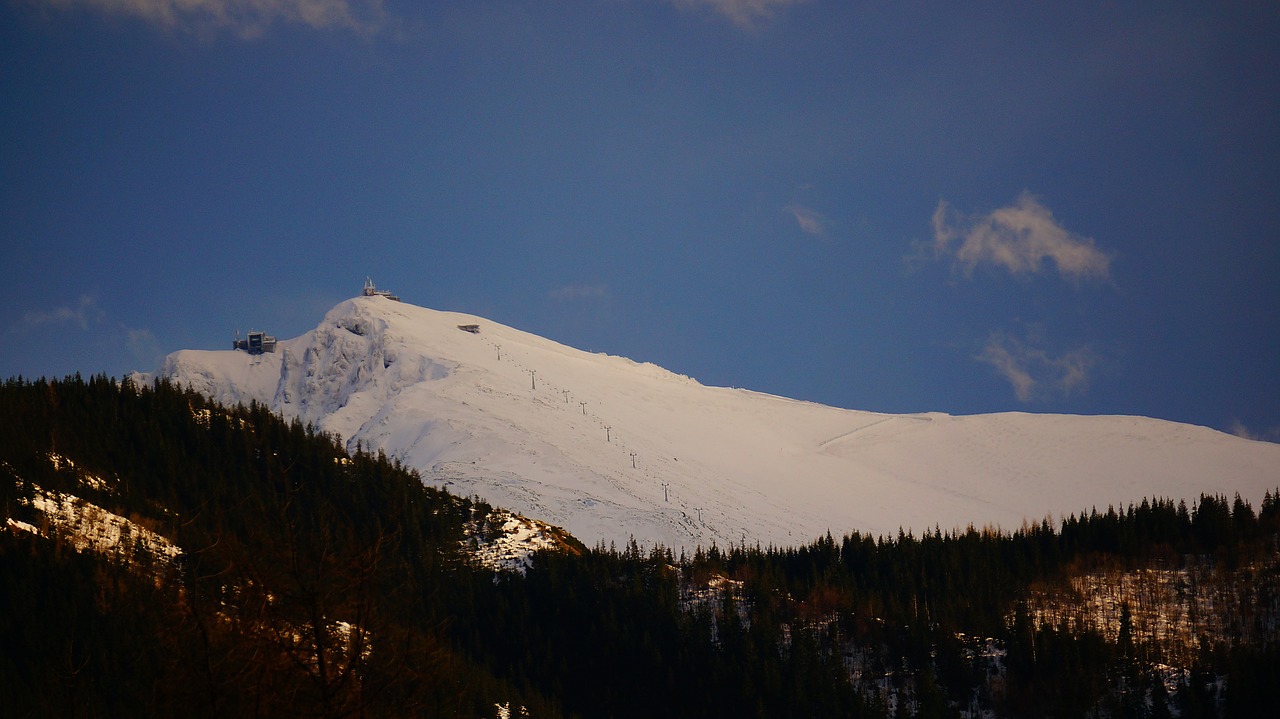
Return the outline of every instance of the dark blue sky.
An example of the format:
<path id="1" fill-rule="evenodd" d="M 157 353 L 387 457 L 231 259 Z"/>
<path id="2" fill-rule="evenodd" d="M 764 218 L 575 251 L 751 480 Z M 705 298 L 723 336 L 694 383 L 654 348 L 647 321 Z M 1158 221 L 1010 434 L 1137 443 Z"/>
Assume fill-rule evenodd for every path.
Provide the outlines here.
<path id="1" fill-rule="evenodd" d="M 0 0 L 0 376 L 150 370 L 170 350 L 228 347 L 237 328 L 293 337 L 314 326 L 330 306 L 358 292 L 366 274 L 416 305 L 471 312 L 575 346 L 654 362 L 709 384 L 740 386 L 834 405 L 884 411 L 1123 413 L 1162 417 L 1280 440 L 1280 7 L 1273 2 L 1059 3 L 852 2 L 829 0 L 635 0 L 410 2 L 357 0 L 206 0 L 196 12 L 176 0 Z"/>

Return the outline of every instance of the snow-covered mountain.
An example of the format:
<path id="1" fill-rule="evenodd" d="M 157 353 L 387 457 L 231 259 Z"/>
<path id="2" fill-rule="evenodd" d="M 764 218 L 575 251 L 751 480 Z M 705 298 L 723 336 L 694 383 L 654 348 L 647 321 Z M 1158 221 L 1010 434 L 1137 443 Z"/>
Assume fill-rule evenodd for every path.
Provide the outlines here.
<path id="1" fill-rule="evenodd" d="M 738 389 L 710 387 L 651 364 L 584 352 L 482 318 L 422 308 L 378 296 L 361 296 L 338 304 L 313 331 L 279 343 L 276 353 L 183 350 L 169 355 L 159 373 L 227 403 L 256 401 L 369 449 L 379 449 L 420 470 L 425 481 L 564 527 L 584 542 L 661 542 L 675 548 L 746 543 L 791 545 L 856 529 L 874 533 L 994 525 L 1013 530 L 1024 522 L 1157 497 L 1196 499 L 1201 493 L 1238 494 L 1257 505 L 1266 491 L 1280 485 L 1280 447 L 1190 425 L 1131 416 L 887 414 L 841 409 Z"/>

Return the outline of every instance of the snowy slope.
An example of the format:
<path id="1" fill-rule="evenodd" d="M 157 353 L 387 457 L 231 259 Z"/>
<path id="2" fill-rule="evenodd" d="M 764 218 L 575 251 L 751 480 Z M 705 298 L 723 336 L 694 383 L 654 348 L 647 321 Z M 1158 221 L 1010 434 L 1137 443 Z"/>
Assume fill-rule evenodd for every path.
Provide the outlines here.
<path id="1" fill-rule="evenodd" d="M 258 401 L 367 448 L 380 449 L 421 470 L 426 481 L 564 527 L 584 542 L 659 541 L 675 547 L 732 543 L 795 544 L 855 529 L 877 533 L 996 524 L 1012 530 L 1023 522 L 1156 496 L 1193 499 L 1204 493 L 1239 494 L 1257 504 L 1266 490 L 1280 486 L 1280 445 L 1239 438 L 1205 428 L 1139 417 L 1008 414 L 953 416 L 938 413 L 897 415 L 840 409 L 737 389 L 709 387 L 651 364 L 584 352 L 470 315 L 435 311 L 376 297 L 360 297 L 338 304 L 311 333 L 280 343 L 277 353 L 255 356 L 236 351 L 180 351 L 169 356 L 159 372 L 227 403 Z M 458 329 L 478 324 L 478 334 Z"/>

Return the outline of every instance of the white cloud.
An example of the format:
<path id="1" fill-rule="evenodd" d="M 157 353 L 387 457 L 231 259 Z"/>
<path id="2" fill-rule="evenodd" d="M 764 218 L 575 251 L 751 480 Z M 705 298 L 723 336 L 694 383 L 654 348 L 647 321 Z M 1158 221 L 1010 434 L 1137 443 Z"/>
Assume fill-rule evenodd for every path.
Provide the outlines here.
<path id="1" fill-rule="evenodd" d="M 746 29 L 753 29 L 758 22 L 770 20 L 778 9 L 800 4 L 809 0 L 671 0 L 677 7 L 695 9 L 709 9 L 722 15 L 741 28 Z"/>
<path id="2" fill-rule="evenodd" d="M 31 327 L 48 324 L 59 324 L 72 323 L 79 326 L 83 330 L 87 330 L 90 324 L 99 322 L 105 316 L 105 312 L 98 307 L 95 299 L 91 295 L 83 294 L 75 305 L 63 306 L 56 307 L 49 310 L 35 310 L 26 312 L 23 316 L 23 323 Z"/>
<path id="3" fill-rule="evenodd" d="M 35 0 L 48 5 L 65 8 L 86 7 L 109 13 L 129 15 L 168 29 L 198 32 L 227 30 L 247 39 L 261 36 L 275 22 L 304 25 L 313 28 L 339 27 L 365 33 L 375 32 L 385 19 L 384 0 Z"/>
<path id="4" fill-rule="evenodd" d="M 1087 388 L 1091 372 L 1100 359 L 1089 347 L 1082 347 L 1054 356 L 1027 341 L 999 332 L 993 332 L 982 350 L 974 359 L 991 365 L 1009 382 L 1018 400 L 1025 403 L 1069 396 Z"/>
<path id="5" fill-rule="evenodd" d="M 553 299 L 561 301 L 590 300 L 606 299 L 609 295 L 607 287 L 603 285 L 572 285 L 553 289 L 547 293 Z"/>
<path id="6" fill-rule="evenodd" d="M 1108 278 L 1111 257 L 1097 248 L 1094 240 L 1070 232 L 1057 223 L 1050 211 L 1036 200 L 1030 193 L 1023 192 L 1013 204 L 982 216 L 964 217 L 953 211 L 945 201 L 941 201 L 933 214 L 932 223 L 934 234 L 933 253 L 935 257 L 953 253 L 957 264 L 969 275 L 979 264 L 989 264 L 1001 267 L 1018 276 L 1038 273 L 1046 269 L 1046 260 L 1051 260 L 1059 274 L 1073 281 Z"/>
<path id="7" fill-rule="evenodd" d="M 807 234 L 819 237 L 825 237 L 827 231 L 831 224 L 830 220 L 820 213 L 804 206 L 793 204 L 782 208 L 794 217 L 800 229 Z"/>

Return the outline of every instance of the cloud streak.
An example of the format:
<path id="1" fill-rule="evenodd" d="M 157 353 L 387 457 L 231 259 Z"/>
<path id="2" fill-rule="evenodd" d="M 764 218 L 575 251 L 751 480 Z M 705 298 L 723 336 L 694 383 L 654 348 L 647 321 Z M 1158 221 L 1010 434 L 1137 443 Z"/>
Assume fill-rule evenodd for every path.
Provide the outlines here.
<path id="1" fill-rule="evenodd" d="M 770 20 L 779 9 L 807 2 L 809 0 L 671 0 L 675 5 L 683 9 L 708 9 L 725 17 L 738 27 L 748 30 L 754 29 L 758 23 Z"/>
<path id="2" fill-rule="evenodd" d="M 1228 430 L 1230 433 L 1243 438 L 1253 440 L 1280 443 L 1280 426 L 1272 427 L 1260 430 L 1255 430 L 1247 426 L 1237 418 L 1232 423 Z"/>
<path id="3" fill-rule="evenodd" d="M 793 216 L 801 230 L 807 234 L 817 237 L 825 237 L 831 223 L 829 219 L 815 210 L 796 204 L 791 204 L 782 209 Z"/>
<path id="4" fill-rule="evenodd" d="M 1023 192 L 1013 204 L 982 216 L 962 216 L 941 200 L 932 217 L 934 240 L 932 247 L 934 258 L 953 254 L 956 263 L 969 276 L 979 264 L 1000 267 L 1017 276 L 1040 274 L 1051 263 L 1059 275 L 1072 281 L 1109 279 L 1111 257 L 1097 248 L 1094 240 L 1068 231 L 1055 220 L 1051 212 L 1029 193 Z"/>
<path id="5" fill-rule="evenodd" d="M 46 5 L 61 8 L 89 8 L 110 14 L 128 15 L 167 29 L 192 32 L 229 31 L 245 39 L 260 37 L 275 23 L 296 24 L 316 29 L 329 28 L 343 28 L 365 34 L 375 33 L 385 20 L 384 0 L 36 0 Z"/>
<path id="6" fill-rule="evenodd" d="M 1098 356 L 1088 347 L 1077 348 L 1059 356 L 1053 356 L 1046 351 L 1027 342 L 1000 332 L 993 332 L 982 350 L 974 359 L 992 366 L 1010 385 L 1019 401 L 1025 403 L 1070 396 L 1087 388 L 1092 370 L 1099 362 Z"/>
<path id="7" fill-rule="evenodd" d="M 61 306 L 48 310 L 35 310 L 26 312 L 21 319 L 26 326 L 33 327 L 50 324 L 73 324 L 79 326 L 83 330 L 87 330 L 90 324 L 95 324 L 101 321 L 105 314 L 103 310 L 97 306 L 96 300 L 91 295 L 83 294 L 75 305 Z"/>

